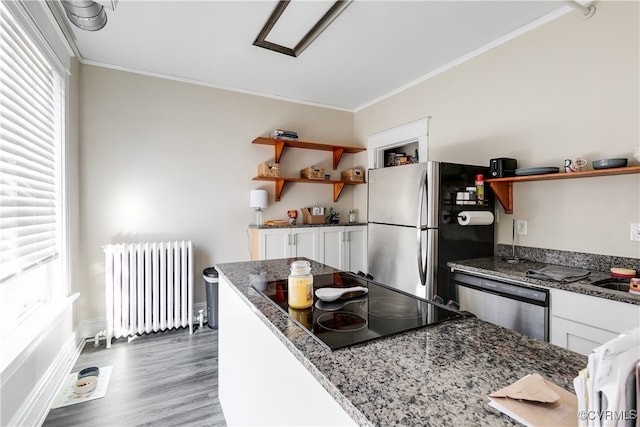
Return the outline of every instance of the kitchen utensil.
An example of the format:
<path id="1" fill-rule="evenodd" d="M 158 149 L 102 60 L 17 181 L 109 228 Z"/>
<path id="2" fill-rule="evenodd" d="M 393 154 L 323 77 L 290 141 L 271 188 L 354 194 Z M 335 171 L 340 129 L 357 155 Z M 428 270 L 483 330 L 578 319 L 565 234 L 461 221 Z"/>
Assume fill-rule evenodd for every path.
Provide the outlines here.
<path id="1" fill-rule="evenodd" d="M 317 289 L 315 292 L 316 296 L 323 301 L 334 301 L 340 298 L 351 298 L 362 295 L 368 293 L 368 288 L 359 286 L 343 288 L 332 288 L 328 287 Z"/>
<path id="2" fill-rule="evenodd" d="M 546 174 L 559 173 L 559 167 L 531 167 L 529 168 L 520 168 L 515 170 L 515 176 L 522 176 L 535 175 Z"/>
<path id="3" fill-rule="evenodd" d="M 624 158 L 614 158 L 610 159 L 604 159 L 593 161 L 592 165 L 594 169 L 604 169 L 613 168 L 626 167 L 628 159 Z"/>
<path id="4" fill-rule="evenodd" d="M 82 378 L 76 381 L 74 385 L 74 393 L 79 394 L 86 394 L 91 392 L 97 387 L 98 377 L 94 376 L 90 376 Z"/>
<path id="5" fill-rule="evenodd" d="M 316 301 L 315 306 L 318 309 L 326 311 L 334 311 L 339 310 L 346 305 L 354 303 L 358 303 L 366 300 L 367 298 L 366 294 L 360 296 L 347 299 L 343 299 L 335 301 L 324 301 L 320 299 Z"/>

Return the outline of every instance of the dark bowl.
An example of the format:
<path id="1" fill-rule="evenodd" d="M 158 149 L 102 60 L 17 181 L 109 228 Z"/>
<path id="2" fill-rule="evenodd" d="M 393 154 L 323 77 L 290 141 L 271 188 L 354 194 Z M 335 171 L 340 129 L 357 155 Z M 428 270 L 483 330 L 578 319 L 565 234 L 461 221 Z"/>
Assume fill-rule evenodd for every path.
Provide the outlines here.
<path id="1" fill-rule="evenodd" d="M 81 379 L 85 377 L 92 376 L 98 377 L 99 375 L 99 368 L 97 367 L 90 367 L 83 369 L 78 373 L 77 378 L 78 380 Z"/>
<path id="2" fill-rule="evenodd" d="M 593 161 L 592 165 L 594 169 L 604 169 L 615 168 L 626 167 L 628 159 L 624 158 L 615 158 L 611 159 L 604 159 Z"/>

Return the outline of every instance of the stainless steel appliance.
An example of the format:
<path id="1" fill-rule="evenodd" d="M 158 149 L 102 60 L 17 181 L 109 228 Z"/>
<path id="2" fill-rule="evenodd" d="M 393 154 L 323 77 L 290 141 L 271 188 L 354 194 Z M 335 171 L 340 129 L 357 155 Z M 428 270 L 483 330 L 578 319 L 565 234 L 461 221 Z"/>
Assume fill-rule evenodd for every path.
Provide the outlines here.
<path id="1" fill-rule="evenodd" d="M 449 286 L 447 261 L 493 256 L 494 247 L 494 225 L 461 226 L 457 220 L 458 212 L 473 210 L 494 211 L 494 196 L 487 185 L 483 205 L 472 204 L 467 200 L 458 200 L 457 195 L 466 191 L 475 184 L 475 175 L 482 174 L 488 178 L 489 167 L 429 161 L 424 163 L 369 170 L 368 181 L 368 271 L 377 281 L 429 300 L 436 294 L 446 301 L 455 298 L 454 290 Z"/>
<path id="2" fill-rule="evenodd" d="M 484 320 L 544 341 L 548 341 L 548 325 L 549 291 L 545 289 L 533 288 L 510 282 L 455 272 L 452 278 L 457 291 L 460 310 L 471 312 L 477 317 Z"/>
<path id="3" fill-rule="evenodd" d="M 290 308 L 287 303 L 288 279 L 269 282 L 264 285 L 255 287 L 260 293 L 273 303 L 320 343 L 331 349 L 336 349 L 441 322 L 464 317 L 464 314 L 438 303 L 421 299 L 351 273 L 338 272 L 334 273 L 314 275 L 314 306 L 302 310 Z M 348 288 L 355 286 L 367 287 L 368 292 L 361 296 L 328 302 L 319 300 L 315 294 L 315 290 L 323 287 Z"/>

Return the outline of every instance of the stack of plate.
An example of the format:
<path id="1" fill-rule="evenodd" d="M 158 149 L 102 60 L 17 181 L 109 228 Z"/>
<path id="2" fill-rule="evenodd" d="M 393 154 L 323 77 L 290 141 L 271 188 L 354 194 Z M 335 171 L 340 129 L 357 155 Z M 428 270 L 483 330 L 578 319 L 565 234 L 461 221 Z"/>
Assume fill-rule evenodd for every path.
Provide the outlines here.
<path id="1" fill-rule="evenodd" d="M 546 174 L 559 173 L 559 167 L 531 167 L 529 168 L 520 168 L 515 170 L 515 176 L 522 176 L 535 175 Z"/>

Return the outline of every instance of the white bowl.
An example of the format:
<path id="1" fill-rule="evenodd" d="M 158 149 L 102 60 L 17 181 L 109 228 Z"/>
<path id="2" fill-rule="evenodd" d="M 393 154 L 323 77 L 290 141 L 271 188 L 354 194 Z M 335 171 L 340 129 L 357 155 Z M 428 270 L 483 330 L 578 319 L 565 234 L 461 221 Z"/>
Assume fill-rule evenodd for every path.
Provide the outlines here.
<path id="1" fill-rule="evenodd" d="M 639 162 L 640 162 L 640 147 L 638 147 L 634 149 L 633 153 L 633 157 Z"/>
<path id="2" fill-rule="evenodd" d="M 89 376 L 80 379 L 75 382 L 74 387 L 74 393 L 79 394 L 85 394 L 89 393 L 94 390 L 97 386 L 98 377 L 94 376 Z"/>

